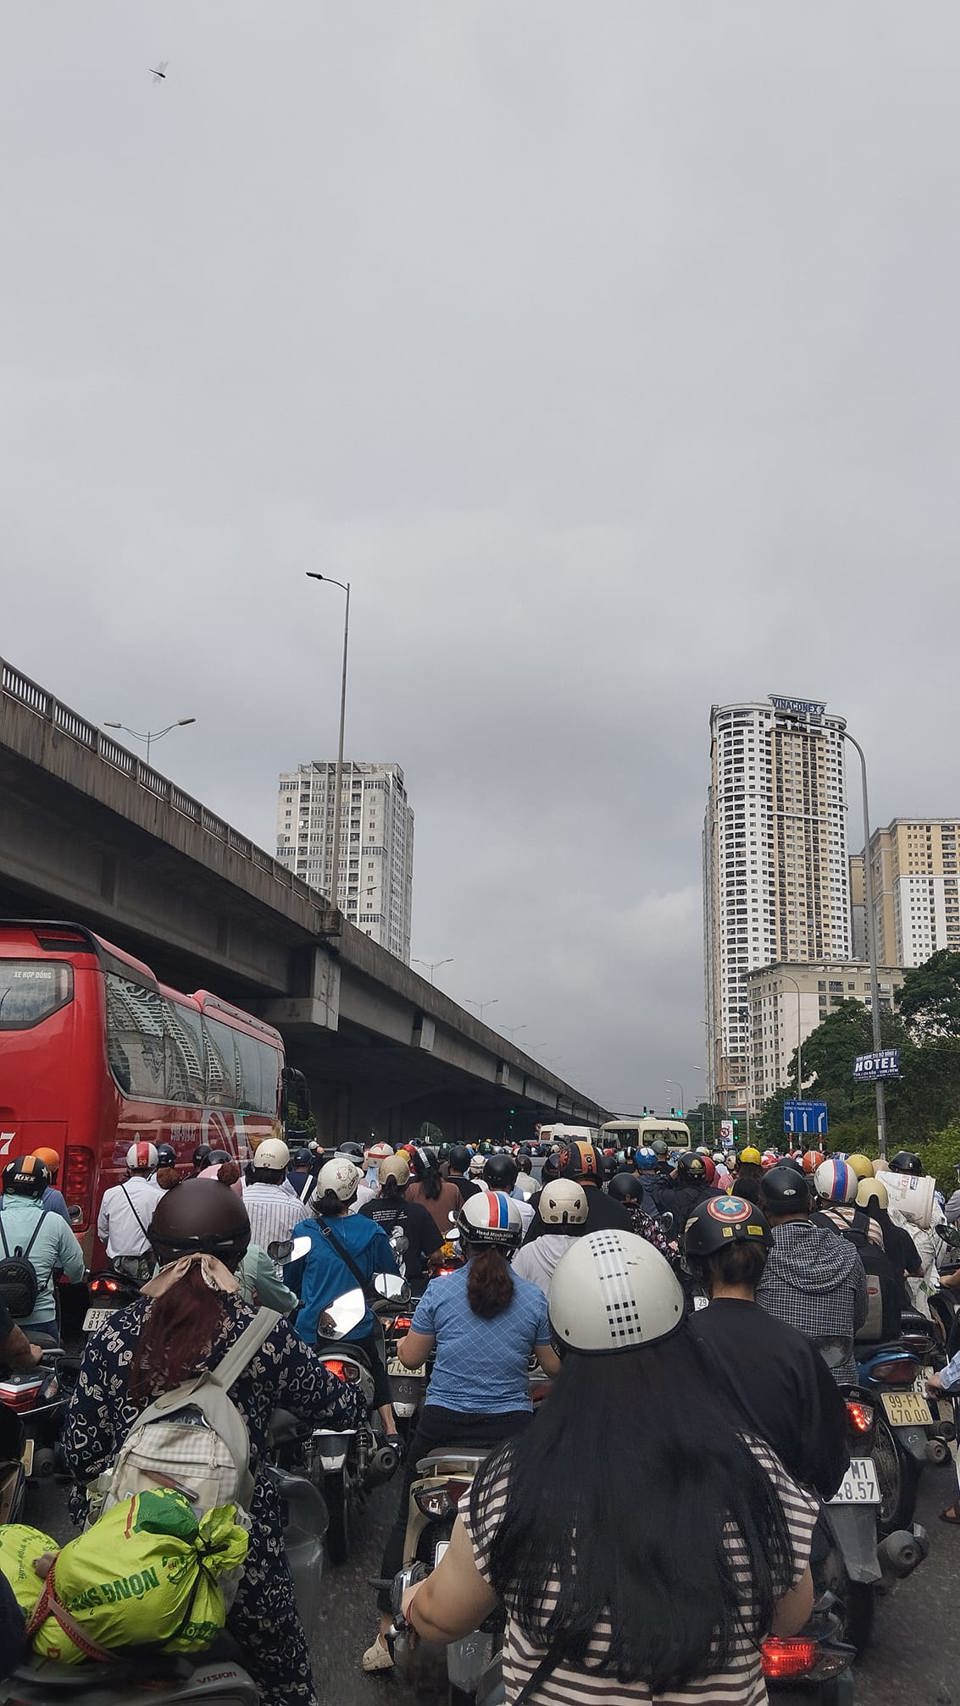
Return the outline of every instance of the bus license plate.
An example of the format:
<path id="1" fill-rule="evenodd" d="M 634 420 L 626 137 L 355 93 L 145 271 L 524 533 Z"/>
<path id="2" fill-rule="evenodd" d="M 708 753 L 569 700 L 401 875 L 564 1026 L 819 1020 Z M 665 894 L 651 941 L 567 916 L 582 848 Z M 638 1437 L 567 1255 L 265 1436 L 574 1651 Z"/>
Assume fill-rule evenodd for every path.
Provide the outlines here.
<path id="1" fill-rule="evenodd" d="M 83 1333 L 92 1333 L 98 1331 L 103 1325 L 117 1311 L 113 1308 L 107 1307 L 91 1307 L 86 1311 L 83 1322 Z"/>
<path id="2" fill-rule="evenodd" d="M 832 1504 L 851 1504 L 878 1505 L 881 1501 L 881 1496 L 876 1468 L 872 1458 L 853 1458 L 849 1466 L 838 1491 L 828 1502 Z"/>
<path id="3" fill-rule="evenodd" d="M 928 1402 L 914 1391 L 881 1394 L 883 1405 L 888 1421 L 894 1426 L 929 1426 L 932 1419 Z"/>

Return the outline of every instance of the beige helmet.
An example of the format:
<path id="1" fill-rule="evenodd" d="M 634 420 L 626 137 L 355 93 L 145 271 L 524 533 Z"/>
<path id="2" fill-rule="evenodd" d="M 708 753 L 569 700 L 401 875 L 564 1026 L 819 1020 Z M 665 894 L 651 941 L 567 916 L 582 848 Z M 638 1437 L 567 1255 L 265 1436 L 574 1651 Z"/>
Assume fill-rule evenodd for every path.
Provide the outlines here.
<path id="1" fill-rule="evenodd" d="M 542 1222 L 550 1226 L 571 1225 L 582 1225 L 587 1221 L 589 1210 L 586 1194 L 582 1186 L 574 1180 L 561 1178 L 545 1185 L 540 1197 L 539 1211 Z"/>
<path id="2" fill-rule="evenodd" d="M 377 1173 L 378 1181 L 381 1186 L 389 1179 L 394 1179 L 399 1187 L 403 1188 L 409 1181 L 410 1173 L 409 1163 L 405 1154 L 401 1153 L 392 1153 L 387 1157 L 379 1161 Z"/>
<path id="3" fill-rule="evenodd" d="M 286 1142 L 277 1138 L 268 1138 L 261 1142 L 254 1152 L 253 1167 L 282 1173 L 288 1166 L 290 1159 L 290 1152 Z"/>
<path id="4" fill-rule="evenodd" d="M 327 1195 L 335 1196 L 340 1202 L 349 1202 L 356 1194 L 361 1176 L 359 1169 L 346 1157 L 335 1157 L 322 1167 L 318 1176 L 316 1194 L 318 1200 Z"/>
<path id="5" fill-rule="evenodd" d="M 855 1199 L 858 1206 L 865 1208 L 873 1201 L 884 1211 L 889 1207 L 889 1201 L 887 1189 L 881 1181 L 871 1178 L 862 1180 L 858 1186 Z"/>

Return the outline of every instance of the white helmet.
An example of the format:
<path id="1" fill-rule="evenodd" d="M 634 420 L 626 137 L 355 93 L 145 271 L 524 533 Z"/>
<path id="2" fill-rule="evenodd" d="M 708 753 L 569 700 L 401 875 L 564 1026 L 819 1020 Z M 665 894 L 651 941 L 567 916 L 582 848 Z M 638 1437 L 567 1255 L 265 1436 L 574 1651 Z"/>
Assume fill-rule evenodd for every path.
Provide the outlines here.
<path id="1" fill-rule="evenodd" d="M 456 1218 L 456 1224 L 464 1241 L 469 1244 L 514 1249 L 521 1243 L 523 1224 L 517 1202 L 504 1192 L 482 1190 L 471 1195 L 463 1204 Z"/>
<path id="2" fill-rule="evenodd" d="M 324 1165 L 319 1172 L 316 1189 L 316 1197 L 318 1202 L 326 1195 L 333 1195 L 341 1202 L 349 1202 L 356 1194 L 361 1176 L 360 1170 L 346 1157 L 336 1157 Z"/>
<path id="3" fill-rule="evenodd" d="M 290 1152 L 286 1142 L 277 1138 L 269 1138 L 262 1141 L 255 1150 L 253 1164 L 254 1168 L 283 1172 L 290 1162 Z"/>
<path id="4" fill-rule="evenodd" d="M 469 1175 L 475 1177 L 482 1175 L 486 1159 L 483 1155 L 477 1154 L 472 1156 L 469 1165 Z"/>
<path id="5" fill-rule="evenodd" d="M 545 1185 L 540 1197 L 539 1212 L 544 1225 L 583 1225 L 588 1218 L 589 1208 L 586 1194 L 582 1186 L 574 1180 L 562 1178 Z"/>
<path id="6" fill-rule="evenodd" d="M 684 1293 L 667 1260 L 646 1239 L 618 1229 L 609 1229 L 576 1238 L 553 1272 L 549 1300 L 549 1318 L 559 1344 L 588 1353 L 621 1350 L 654 1343 L 667 1337 L 683 1321 Z"/>
<path id="7" fill-rule="evenodd" d="M 152 1143 L 138 1139 L 128 1149 L 126 1156 L 126 1165 L 129 1172 L 152 1172 L 156 1170 L 159 1160 L 157 1148 Z"/>

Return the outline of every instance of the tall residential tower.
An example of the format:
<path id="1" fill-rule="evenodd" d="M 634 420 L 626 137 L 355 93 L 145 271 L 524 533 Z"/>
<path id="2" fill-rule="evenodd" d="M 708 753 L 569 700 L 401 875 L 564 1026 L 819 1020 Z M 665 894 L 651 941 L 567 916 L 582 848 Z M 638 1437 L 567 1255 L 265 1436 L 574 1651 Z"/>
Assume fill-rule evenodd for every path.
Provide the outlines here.
<path id="1" fill-rule="evenodd" d="M 841 962 L 850 959 L 851 939 L 847 857 L 843 718 L 827 715 L 822 702 L 771 695 L 768 700 L 711 707 L 711 774 L 703 841 L 707 1056 L 713 1095 L 726 1107 L 754 1105 L 759 1087 L 753 1085 L 747 974 L 771 963 Z"/>
<path id="2" fill-rule="evenodd" d="M 906 968 L 917 967 L 940 949 L 960 950 L 960 819 L 927 818 L 923 819 L 895 819 L 888 827 L 875 829 L 870 840 L 878 958 L 885 963 Z M 864 854 L 851 855 L 850 874 L 855 940 L 858 945 L 865 940 Z"/>
<path id="3" fill-rule="evenodd" d="M 402 768 L 395 764 L 344 762 L 342 777 L 338 905 L 347 919 L 406 963 L 410 961 L 414 815 L 407 801 Z M 333 833 L 336 763 L 315 761 L 279 777 L 276 850 L 279 861 L 330 898 L 333 888 Z"/>

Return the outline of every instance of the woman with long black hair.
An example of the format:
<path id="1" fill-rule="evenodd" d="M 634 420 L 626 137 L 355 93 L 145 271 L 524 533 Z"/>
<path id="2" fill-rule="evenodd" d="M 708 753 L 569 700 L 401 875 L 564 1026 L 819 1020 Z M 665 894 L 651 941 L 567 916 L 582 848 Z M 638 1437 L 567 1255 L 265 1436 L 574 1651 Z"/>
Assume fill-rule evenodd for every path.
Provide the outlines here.
<path id="1" fill-rule="evenodd" d="M 435 1151 L 428 1148 L 412 1148 L 409 1153 L 412 1181 L 407 1190 L 407 1202 L 422 1204 L 430 1214 L 442 1238 L 449 1237 L 452 1222 L 459 1210 L 462 1200 L 461 1193 L 454 1183 L 442 1177 L 439 1160 Z"/>
<path id="2" fill-rule="evenodd" d="M 409 1450 L 395 1524 L 385 1548 L 380 1576 L 389 1581 L 402 1566 L 410 1486 L 416 1477 L 418 1461 L 437 1446 L 496 1446 L 528 1425 L 533 1409 L 529 1384 L 529 1364 L 532 1353 L 548 1376 L 559 1372 L 559 1361 L 551 1346 L 544 1294 L 536 1285 L 512 1274 L 508 1258 L 520 1243 L 521 1225 L 518 1205 L 504 1193 L 483 1191 L 465 1200 L 457 1221 L 466 1262 L 458 1271 L 430 1283 L 414 1314 L 411 1330 L 398 1346 L 398 1355 L 407 1368 L 418 1368 L 435 1348 L 435 1362 L 417 1430 Z M 390 1624 L 390 1595 L 380 1593 L 381 1628 L 376 1639 L 363 1655 L 362 1669 L 373 1672 L 390 1669 L 393 1662 L 383 1637 Z"/>
<path id="3" fill-rule="evenodd" d="M 718 1397 L 701 1349 L 687 1328 L 682 1289 L 662 1255 L 638 1236 L 610 1229 L 575 1240 L 554 1273 L 549 1309 L 555 1343 L 563 1348 L 564 1367 L 552 1395 L 531 1426 L 486 1463 L 473 1484 L 469 1510 L 456 1524 L 450 1548 L 434 1573 L 407 1595 L 406 1616 L 423 1639 L 443 1643 L 473 1631 L 501 1599 L 509 1612 L 503 1664 L 508 1703 L 541 1702 L 543 1685 L 553 1706 L 625 1706 L 655 1700 L 658 1706 L 760 1706 L 766 1699 L 759 1644 L 767 1634 L 790 1635 L 804 1625 L 813 1606 L 808 1557 L 818 1505 L 790 1480 L 768 1445 L 740 1431 L 736 1415 Z M 625 1512 L 619 1466 L 626 1462 L 643 1466 L 640 1494 Z"/>

